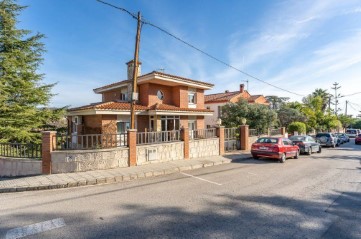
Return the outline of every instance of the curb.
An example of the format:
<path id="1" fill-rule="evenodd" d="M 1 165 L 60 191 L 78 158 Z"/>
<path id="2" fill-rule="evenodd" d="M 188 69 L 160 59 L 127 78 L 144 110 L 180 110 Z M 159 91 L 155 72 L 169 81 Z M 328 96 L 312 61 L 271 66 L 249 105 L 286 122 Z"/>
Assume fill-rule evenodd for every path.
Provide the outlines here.
<path id="1" fill-rule="evenodd" d="M 128 173 L 123 175 L 109 176 L 111 177 L 101 176 L 99 178 L 89 179 L 84 179 L 65 183 L 57 184 L 50 184 L 31 186 L 12 187 L 4 188 L 0 188 L 0 193 L 9 193 L 29 191 L 44 190 L 55 189 L 76 187 L 93 185 L 110 184 L 131 181 L 144 178 L 148 178 L 160 176 L 167 175 L 183 171 L 198 169 L 230 163 L 236 160 L 245 159 L 249 157 L 242 157 L 237 159 L 223 159 L 219 161 L 215 162 L 210 162 L 198 163 L 193 165 L 185 166 L 177 166 L 173 168 L 161 169 L 163 170 L 158 169 L 153 171 L 133 173 Z"/>

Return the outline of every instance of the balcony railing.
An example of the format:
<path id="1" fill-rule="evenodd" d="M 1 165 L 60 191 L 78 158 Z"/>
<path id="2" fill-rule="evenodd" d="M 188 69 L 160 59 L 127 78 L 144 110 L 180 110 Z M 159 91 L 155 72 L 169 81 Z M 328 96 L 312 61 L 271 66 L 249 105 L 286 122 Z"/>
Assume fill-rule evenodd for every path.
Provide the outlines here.
<path id="1" fill-rule="evenodd" d="M 76 135 L 56 135 L 56 143 L 55 150 L 75 150 L 98 149 L 110 148 L 121 147 L 127 147 L 127 133 L 120 133 L 118 134 L 98 134 Z"/>
<path id="2" fill-rule="evenodd" d="M 169 142 L 180 141 L 180 132 L 179 130 L 175 130 L 173 131 L 169 131 L 149 132 L 138 132 L 137 135 L 137 145 L 148 144 L 153 144 Z"/>
<path id="3" fill-rule="evenodd" d="M 217 137 L 216 134 L 216 129 L 214 128 L 210 128 L 212 129 L 200 129 L 188 131 L 190 132 L 190 139 L 205 139 Z"/>

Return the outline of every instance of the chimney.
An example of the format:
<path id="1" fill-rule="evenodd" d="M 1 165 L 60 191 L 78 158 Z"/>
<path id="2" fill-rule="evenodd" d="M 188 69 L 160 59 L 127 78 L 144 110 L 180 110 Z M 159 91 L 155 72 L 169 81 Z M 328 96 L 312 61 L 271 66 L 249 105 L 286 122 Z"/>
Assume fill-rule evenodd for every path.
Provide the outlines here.
<path id="1" fill-rule="evenodd" d="M 128 80 L 132 80 L 133 78 L 133 77 L 134 61 L 132 60 L 126 63 L 127 65 L 127 78 Z M 138 63 L 138 71 L 137 76 L 140 76 L 141 74 L 141 64 L 143 63 L 139 62 Z"/>
<path id="2" fill-rule="evenodd" d="M 240 93 L 243 93 L 244 91 L 244 84 L 240 84 Z"/>

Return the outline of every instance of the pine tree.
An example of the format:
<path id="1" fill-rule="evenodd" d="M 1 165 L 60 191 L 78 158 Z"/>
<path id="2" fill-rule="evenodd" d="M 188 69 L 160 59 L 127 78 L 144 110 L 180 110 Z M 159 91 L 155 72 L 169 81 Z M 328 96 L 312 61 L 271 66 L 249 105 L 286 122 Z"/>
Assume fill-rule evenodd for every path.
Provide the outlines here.
<path id="1" fill-rule="evenodd" d="M 26 8 L 17 4 L 15 0 L 0 0 L 0 141 L 21 142 L 36 142 L 39 138 L 39 130 L 47 123 L 50 118 L 54 117 L 54 112 L 46 107 L 52 97 L 51 90 L 54 84 L 43 84 L 42 81 L 45 75 L 38 73 L 38 69 L 43 61 L 42 54 L 45 52 L 44 45 L 41 41 L 45 36 L 38 33 L 29 37 L 31 33 L 29 30 L 17 29 L 17 18 L 20 12 Z"/>

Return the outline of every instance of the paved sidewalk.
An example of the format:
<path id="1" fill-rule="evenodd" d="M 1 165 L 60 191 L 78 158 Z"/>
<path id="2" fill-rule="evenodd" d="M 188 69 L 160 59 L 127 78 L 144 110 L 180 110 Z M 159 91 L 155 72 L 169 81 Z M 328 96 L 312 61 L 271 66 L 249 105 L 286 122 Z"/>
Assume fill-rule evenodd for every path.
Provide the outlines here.
<path id="1" fill-rule="evenodd" d="M 187 160 L 182 160 L 151 164 L 132 167 L 101 170 L 73 173 L 57 174 L 33 176 L 17 178 L 0 178 L 0 193 L 18 192 L 23 191 L 40 190 L 62 188 L 101 184 L 128 181 L 140 178 L 145 178 L 170 174 L 182 171 L 195 169 L 229 163 L 235 160 L 251 158 L 251 155 L 247 152 L 238 152 L 236 153 L 230 153 L 223 156 L 216 156 Z"/>

